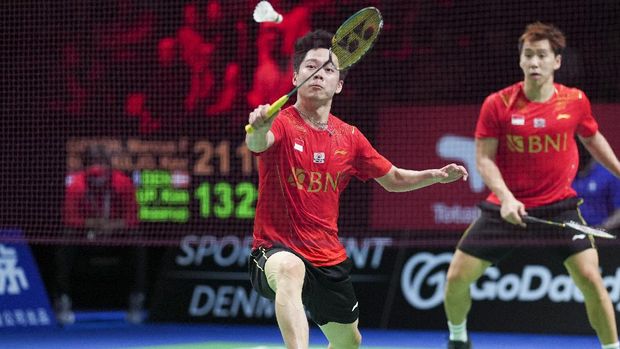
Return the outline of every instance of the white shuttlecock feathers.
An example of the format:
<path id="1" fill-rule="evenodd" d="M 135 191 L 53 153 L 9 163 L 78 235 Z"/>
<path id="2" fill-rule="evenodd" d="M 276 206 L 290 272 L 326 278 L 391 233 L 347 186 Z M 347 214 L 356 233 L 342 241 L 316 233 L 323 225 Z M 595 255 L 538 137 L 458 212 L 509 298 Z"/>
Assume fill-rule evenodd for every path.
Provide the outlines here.
<path id="1" fill-rule="evenodd" d="M 264 22 L 270 22 L 281 23 L 283 19 L 282 15 L 275 11 L 271 4 L 267 1 L 260 1 L 257 5 L 254 11 L 253 16 L 254 20 L 259 23 Z"/>

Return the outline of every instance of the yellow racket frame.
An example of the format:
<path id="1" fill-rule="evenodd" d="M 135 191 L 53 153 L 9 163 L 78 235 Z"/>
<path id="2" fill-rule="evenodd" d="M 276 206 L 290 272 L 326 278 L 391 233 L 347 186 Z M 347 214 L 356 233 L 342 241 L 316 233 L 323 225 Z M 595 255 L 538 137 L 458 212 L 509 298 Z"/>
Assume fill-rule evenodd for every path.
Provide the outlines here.
<path id="1" fill-rule="evenodd" d="M 380 33 L 383 26 L 383 19 L 379 10 L 374 7 L 367 7 L 357 12 L 348 18 L 338 29 L 332 39 L 332 44 L 330 50 L 330 58 L 312 74 L 287 94 L 281 97 L 270 105 L 267 111 L 267 117 L 268 119 L 277 114 L 284 105 L 297 91 L 305 83 L 328 64 L 332 62 L 331 55 L 335 54 L 339 61 L 338 71 L 346 70 L 359 61 L 373 46 Z M 244 130 L 248 133 L 254 132 L 252 125 L 247 124 Z"/>

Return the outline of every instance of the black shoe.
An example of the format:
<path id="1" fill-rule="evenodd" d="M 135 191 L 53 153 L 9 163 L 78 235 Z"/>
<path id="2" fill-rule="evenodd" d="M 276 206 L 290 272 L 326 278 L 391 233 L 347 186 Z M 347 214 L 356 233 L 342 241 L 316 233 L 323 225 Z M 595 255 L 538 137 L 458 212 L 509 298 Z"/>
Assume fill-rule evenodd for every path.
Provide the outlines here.
<path id="1" fill-rule="evenodd" d="M 448 349 L 472 349 L 471 342 L 469 339 L 467 342 L 457 341 L 450 340 L 448 344 Z"/>

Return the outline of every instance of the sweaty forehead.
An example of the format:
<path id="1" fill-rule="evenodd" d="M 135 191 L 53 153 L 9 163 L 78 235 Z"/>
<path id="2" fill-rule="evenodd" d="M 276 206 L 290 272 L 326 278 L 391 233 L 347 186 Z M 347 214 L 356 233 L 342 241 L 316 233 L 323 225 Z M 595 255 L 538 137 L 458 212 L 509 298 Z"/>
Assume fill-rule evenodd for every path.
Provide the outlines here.
<path id="1" fill-rule="evenodd" d="M 328 49 L 324 48 L 320 48 L 316 49 L 312 49 L 308 51 L 304 59 L 304 61 L 313 60 L 319 63 L 320 64 L 322 64 L 329 60 L 330 55 L 330 51 Z M 336 55 L 332 54 L 331 53 L 331 58 L 336 67 L 338 66 L 338 59 Z"/>
<path id="2" fill-rule="evenodd" d="M 548 40 L 544 39 L 545 40 L 532 41 L 528 40 L 524 41 L 523 46 L 523 50 L 527 50 L 542 51 L 542 50 L 551 51 L 551 46 Z"/>

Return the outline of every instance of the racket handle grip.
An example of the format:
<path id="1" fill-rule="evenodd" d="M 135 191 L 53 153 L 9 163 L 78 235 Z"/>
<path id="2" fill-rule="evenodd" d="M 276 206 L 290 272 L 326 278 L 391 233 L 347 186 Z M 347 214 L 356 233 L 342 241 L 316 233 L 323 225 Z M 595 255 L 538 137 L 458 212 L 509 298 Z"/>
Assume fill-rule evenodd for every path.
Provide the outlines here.
<path id="1" fill-rule="evenodd" d="M 272 104 L 270 106 L 267 110 L 266 117 L 267 115 L 267 120 L 271 118 L 278 113 L 284 104 L 288 101 L 289 97 L 289 95 L 284 95 L 277 100 Z M 254 129 L 251 124 L 246 124 L 245 129 L 246 133 L 250 134 L 254 132 Z"/>
<path id="2" fill-rule="evenodd" d="M 544 220 L 534 217 L 527 215 L 523 215 L 525 216 L 521 216 L 521 220 L 525 223 L 539 223 L 548 224 L 548 222 Z"/>
<path id="3" fill-rule="evenodd" d="M 283 105 L 288 101 L 289 97 L 289 95 L 284 95 L 277 100 L 272 104 L 271 105 L 267 111 L 267 117 L 270 118 L 272 117 L 279 112 Z"/>
<path id="4" fill-rule="evenodd" d="M 525 223 L 538 223 L 550 225 L 564 228 L 565 224 L 564 223 L 546 220 L 535 217 L 529 216 L 530 215 L 526 215 L 521 217 L 522 221 Z"/>

